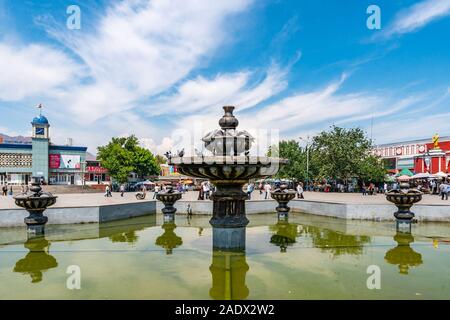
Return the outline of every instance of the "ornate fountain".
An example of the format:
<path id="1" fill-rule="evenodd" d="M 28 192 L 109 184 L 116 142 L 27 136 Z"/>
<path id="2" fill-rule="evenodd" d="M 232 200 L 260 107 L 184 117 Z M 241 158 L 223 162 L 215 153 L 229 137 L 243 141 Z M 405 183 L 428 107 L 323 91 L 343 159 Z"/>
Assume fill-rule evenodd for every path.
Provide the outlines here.
<path id="1" fill-rule="evenodd" d="M 280 164 L 286 163 L 287 160 L 277 158 L 261 156 L 250 156 L 249 151 L 255 139 L 246 131 L 237 131 L 239 121 L 233 114 L 234 106 L 224 106 L 224 116 L 219 121 L 220 129 L 212 131 L 202 138 L 206 149 L 211 152 L 212 156 L 177 156 L 168 158 L 168 164 L 176 166 L 179 173 L 190 176 L 208 179 L 216 186 L 216 190 L 211 197 L 213 201 L 213 215 L 210 221 L 214 231 L 213 238 L 213 246 L 217 248 L 241 248 L 245 241 L 245 227 L 249 222 L 245 213 L 245 202 L 247 195 L 242 189 L 249 179 L 272 175 L 278 172 Z"/>
<path id="2" fill-rule="evenodd" d="M 410 229 L 411 221 L 414 217 L 414 213 L 410 211 L 410 209 L 414 203 L 421 201 L 423 193 L 416 189 L 411 189 L 409 183 L 400 183 L 400 189 L 396 190 L 392 190 L 386 193 L 386 199 L 396 205 L 398 209 L 394 214 L 394 215 L 397 220 L 397 229 Z"/>
<path id="3" fill-rule="evenodd" d="M 54 196 L 50 193 L 43 192 L 40 183 L 40 177 L 32 177 L 32 185 L 29 192 L 19 194 L 14 197 L 16 205 L 23 208 L 29 212 L 29 216 L 24 219 L 24 221 L 27 226 L 27 232 L 34 234 L 43 234 L 45 226 L 49 218 L 43 215 L 44 211 L 50 206 L 55 205 L 57 196 Z"/>
<path id="4" fill-rule="evenodd" d="M 182 193 L 174 190 L 172 186 L 167 186 L 166 191 L 162 191 L 157 194 L 156 196 L 157 200 L 161 201 L 164 205 L 164 206 L 161 210 L 164 216 L 164 221 L 174 221 L 175 213 L 177 210 L 174 206 L 175 202 L 182 198 Z"/>
<path id="5" fill-rule="evenodd" d="M 286 184 L 282 184 L 277 188 L 271 192 L 271 197 L 278 202 L 278 206 L 276 208 L 278 215 L 279 219 L 286 219 L 288 218 L 288 214 L 291 208 L 287 206 L 288 202 L 295 198 L 296 194 L 296 190 L 290 190 Z"/>

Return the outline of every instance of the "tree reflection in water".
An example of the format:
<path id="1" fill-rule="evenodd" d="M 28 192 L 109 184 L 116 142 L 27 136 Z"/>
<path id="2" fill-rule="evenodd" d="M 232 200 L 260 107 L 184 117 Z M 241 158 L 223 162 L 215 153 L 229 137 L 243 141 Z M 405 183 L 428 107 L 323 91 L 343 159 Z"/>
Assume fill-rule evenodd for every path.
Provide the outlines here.
<path id="1" fill-rule="evenodd" d="M 175 248 L 182 245 L 183 243 L 182 238 L 176 235 L 174 231 L 176 227 L 176 224 L 172 221 L 164 221 L 163 225 L 161 226 L 164 231 L 162 235 L 157 238 L 155 244 L 166 249 L 166 254 L 172 254 L 174 248 Z"/>
<path id="2" fill-rule="evenodd" d="M 30 238 L 24 243 L 24 247 L 29 250 L 29 251 L 25 257 L 16 262 L 15 267 L 12 271 L 24 274 L 30 274 L 32 281 L 32 283 L 36 283 L 42 281 L 44 271 L 54 268 L 58 266 L 56 259 L 51 255 L 49 253 L 50 242 L 46 240 L 45 236 L 39 236 Z"/>
<path id="3" fill-rule="evenodd" d="M 421 254 L 414 251 L 409 245 L 414 242 L 414 236 L 410 233 L 397 232 L 393 238 L 397 243 L 397 247 L 393 248 L 386 252 L 385 257 L 386 261 L 391 264 L 398 265 L 400 275 L 401 274 L 407 275 L 410 267 L 415 267 L 423 264 L 423 262 Z"/>
<path id="4" fill-rule="evenodd" d="M 358 235 L 352 235 L 340 233 L 329 229 L 323 229 L 313 226 L 303 226 L 299 234 L 304 234 L 312 238 L 313 246 L 319 248 L 324 252 L 331 252 L 334 257 L 346 254 L 347 255 L 361 255 L 365 244 L 370 242 L 371 240 L 370 236 Z"/>
<path id="5" fill-rule="evenodd" d="M 130 231 L 118 233 L 114 234 L 109 236 L 110 240 L 114 243 L 115 242 L 125 242 L 131 244 L 132 244 L 136 243 L 139 237 L 136 235 L 136 231 L 134 230 L 130 230 Z"/>

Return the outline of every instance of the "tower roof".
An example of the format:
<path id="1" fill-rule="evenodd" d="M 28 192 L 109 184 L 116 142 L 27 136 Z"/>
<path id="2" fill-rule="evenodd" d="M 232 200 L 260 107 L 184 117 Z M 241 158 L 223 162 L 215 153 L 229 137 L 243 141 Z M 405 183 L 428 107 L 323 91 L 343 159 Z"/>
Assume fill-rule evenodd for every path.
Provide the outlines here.
<path id="1" fill-rule="evenodd" d="M 35 124 L 42 125 L 49 125 L 48 119 L 44 116 L 42 115 L 40 115 L 34 118 L 33 119 L 32 123 L 30 124 L 35 125 Z"/>

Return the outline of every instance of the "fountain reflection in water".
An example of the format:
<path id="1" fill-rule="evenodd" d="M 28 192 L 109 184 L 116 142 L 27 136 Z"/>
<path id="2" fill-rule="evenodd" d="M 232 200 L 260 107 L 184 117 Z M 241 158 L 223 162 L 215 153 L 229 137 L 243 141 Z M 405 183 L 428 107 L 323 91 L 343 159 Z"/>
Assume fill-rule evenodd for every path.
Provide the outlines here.
<path id="1" fill-rule="evenodd" d="M 397 242 L 397 246 L 393 248 L 386 252 L 385 257 L 386 261 L 391 264 L 398 265 L 400 275 L 401 274 L 407 275 L 410 267 L 416 267 L 423 264 L 422 255 L 411 248 L 411 244 L 414 243 L 414 237 L 411 233 L 405 232 L 397 231 L 395 236 L 392 238 Z"/>
<path id="2" fill-rule="evenodd" d="M 209 292 L 211 297 L 218 300 L 239 300 L 246 299 L 249 293 L 249 290 L 245 282 L 246 278 L 246 274 L 249 269 L 248 263 L 247 265 L 245 248 L 246 244 L 245 227 L 241 228 L 230 228 L 226 229 L 213 227 L 213 238 L 212 263 L 209 269 L 212 276 L 212 287 Z"/>
<path id="3" fill-rule="evenodd" d="M 292 223 L 289 223 L 289 219 L 283 215 L 279 215 L 278 220 L 276 224 L 269 228 L 274 232 L 270 239 L 270 243 L 280 247 L 280 252 L 283 253 L 287 252 L 288 246 L 292 246 L 296 241 L 296 237 L 298 236 L 297 225 Z"/>
<path id="4" fill-rule="evenodd" d="M 30 275 L 32 283 L 36 283 L 42 281 L 44 272 L 50 269 L 55 268 L 59 265 L 56 260 L 53 256 L 49 254 L 50 243 L 45 237 L 41 235 L 42 236 L 31 237 L 24 243 L 24 247 L 29 250 L 25 257 L 16 262 L 15 266 L 13 270 L 15 272 L 26 274 Z"/>

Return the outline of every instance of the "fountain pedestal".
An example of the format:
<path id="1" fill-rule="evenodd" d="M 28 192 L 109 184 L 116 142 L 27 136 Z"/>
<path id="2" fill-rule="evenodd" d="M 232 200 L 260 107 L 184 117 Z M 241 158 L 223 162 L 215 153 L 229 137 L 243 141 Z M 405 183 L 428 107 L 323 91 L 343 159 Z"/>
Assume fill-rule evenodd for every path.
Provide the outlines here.
<path id="1" fill-rule="evenodd" d="M 238 227 L 245 227 L 249 222 L 245 214 L 245 201 L 247 198 L 247 194 L 241 190 L 246 181 L 232 182 L 225 183 L 212 181 L 215 185 L 217 189 L 212 195 L 211 198 L 213 201 L 213 216 L 210 221 L 211 226 L 220 228 L 225 227 L 231 228 Z"/>

